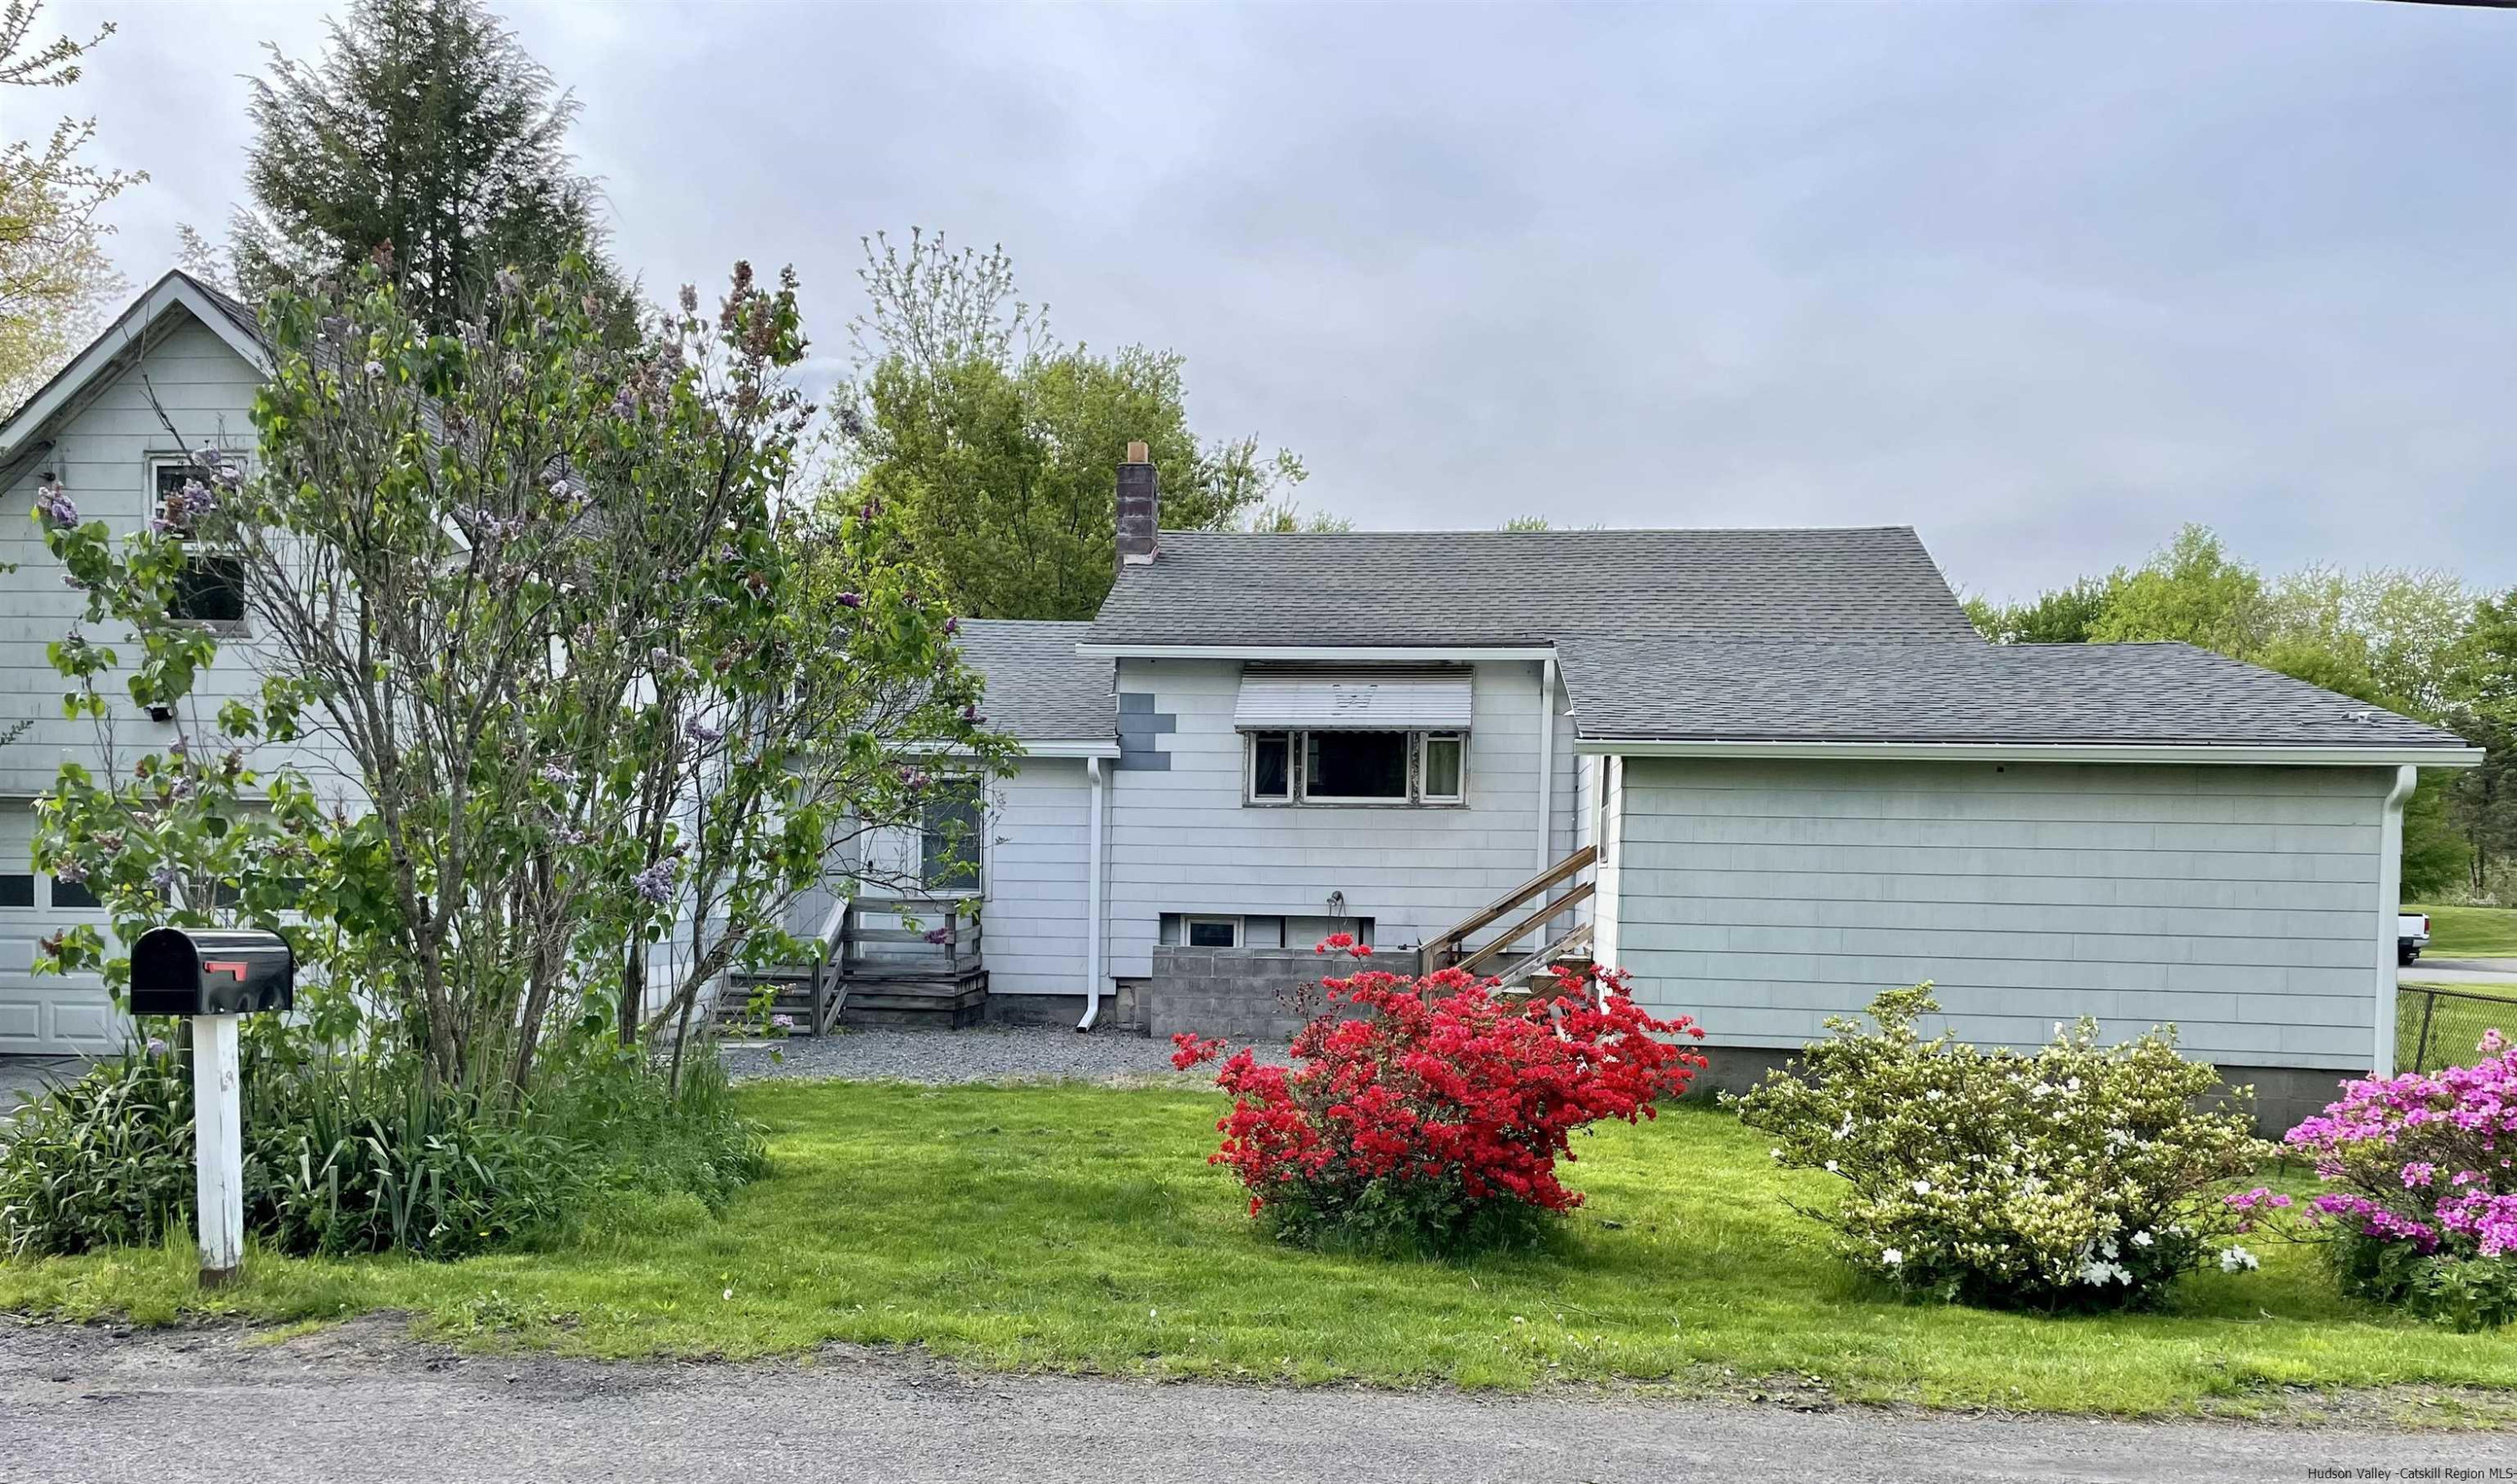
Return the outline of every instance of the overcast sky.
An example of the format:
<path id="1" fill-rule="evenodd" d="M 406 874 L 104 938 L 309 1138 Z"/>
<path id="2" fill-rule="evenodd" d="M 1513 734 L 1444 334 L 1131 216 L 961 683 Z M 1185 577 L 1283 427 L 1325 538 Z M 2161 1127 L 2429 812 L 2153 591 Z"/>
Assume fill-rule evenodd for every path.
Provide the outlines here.
<path id="1" fill-rule="evenodd" d="M 2517 577 L 2517 18 L 2477 10 L 2356 3 L 2129 7 L 1035 8 L 512 4 L 521 38 L 583 102 L 576 150 L 608 191 L 618 256 L 656 292 L 717 280 L 734 258 L 798 267 L 821 352 L 843 359 L 861 233 L 918 225 L 1004 247 L 1066 339 L 1183 351 L 1195 426 L 1294 447 L 1312 470 L 1302 498 L 1373 528 L 1490 526 L 1519 512 L 1612 526 L 1914 525 L 1961 588 L 2011 596 L 2142 556 L 2189 519 L 2211 523 L 2256 562 L 2441 565 L 2496 587 Z M 171 263 L 177 221 L 218 228 L 240 191 L 244 84 L 264 39 L 311 56 L 321 7 L 76 1 L 49 13 L 64 27 L 121 22 L 73 94 L 11 98 L 8 133 L 23 137 L 63 104 L 100 117 L 100 159 L 153 174 L 113 207 L 116 254 L 136 281 Z"/>

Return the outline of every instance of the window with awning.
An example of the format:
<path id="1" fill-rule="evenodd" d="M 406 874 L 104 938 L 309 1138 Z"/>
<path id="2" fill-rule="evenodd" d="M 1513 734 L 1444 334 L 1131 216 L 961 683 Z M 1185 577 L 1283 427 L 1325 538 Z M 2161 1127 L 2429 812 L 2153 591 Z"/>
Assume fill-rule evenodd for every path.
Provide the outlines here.
<path id="1" fill-rule="evenodd" d="M 1233 721 L 1238 731 L 1467 732 L 1472 724 L 1472 681 L 1467 673 L 1350 672 L 1346 673 L 1250 671 L 1242 676 Z"/>

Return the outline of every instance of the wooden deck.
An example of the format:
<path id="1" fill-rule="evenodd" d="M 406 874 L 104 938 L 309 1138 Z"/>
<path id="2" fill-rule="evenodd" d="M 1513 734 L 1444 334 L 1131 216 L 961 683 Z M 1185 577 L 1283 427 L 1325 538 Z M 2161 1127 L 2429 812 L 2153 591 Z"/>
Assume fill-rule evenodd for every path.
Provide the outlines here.
<path id="1" fill-rule="evenodd" d="M 867 896 L 842 904 L 833 912 L 821 963 L 773 965 L 734 976 L 720 1003 L 720 1021 L 747 1023 L 753 997 L 764 985 L 774 990 L 767 1013 L 789 1017 L 789 1035 L 817 1036 L 845 1025 L 958 1029 L 983 1020 L 988 984 L 977 915 L 955 900 Z"/>

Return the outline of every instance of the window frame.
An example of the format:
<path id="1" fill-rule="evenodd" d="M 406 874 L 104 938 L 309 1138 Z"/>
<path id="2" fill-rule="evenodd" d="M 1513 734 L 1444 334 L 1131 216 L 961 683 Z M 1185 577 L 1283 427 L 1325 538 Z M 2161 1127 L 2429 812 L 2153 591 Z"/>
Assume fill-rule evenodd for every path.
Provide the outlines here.
<path id="1" fill-rule="evenodd" d="M 1238 950 L 1244 946 L 1246 935 L 1246 921 L 1243 915 L 1212 913 L 1182 913 L 1180 917 L 1180 948 L 1185 949 L 1202 949 L 1210 951 L 1220 949 Z M 1194 930 L 1201 925 L 1225 925 L 1231 931 L 1231 942 L 1223 945 L 1193 943 Z"/>
<path id="2" fill-rule="evenodd" d="M 1424 731 L 1411 734 L 1415 744 L 1415 782 L 1416 802 L 1429 806 L 1464 805 L 1467 797 L 1467 738 L 1465 733 L 1452 731 Z M 1457 747 L 1457 761 L 1455 769 L 1454 792 L 1435 794 L 1429 785 L 1432 775 L 1430 760 L 1432 746 L 1437 741 L 1450 742 Z"/>
<path id="3" fill-rule="evenodd" d="M 1299 753 L 1302 734 L 1295 729 L 1263 729 L 1244 733 L 1244 777 L 1243 798 L 1246 805 L 1268 807 L 1290 806 L 1300 801 L 1300 771 Z M 1285 788 L 1281 794 L 1260 794 L 1257 792 L 1258 777 L 1258 744 L 1260 737 L 1284 738 L 1286 750 L 1284 777 Z"/>
<path id="4" fill-rule="evenodd" d="M 1253 728 L 1241 732 L 1242 776 L 1241 799 L 1244 808 L 1464 809 L 1469 808 L 1470 734 L 1464 729 L 1384 728 Z M 1385 796 L 1325 795 L 1310 792 L 1308 755 L 1313 735 L 1333 735 L 1357 730 L 1395 733 L 1405 738 L 1406 787 L 1403 794 Z M 1258 737 L 1280 737 L 1287 739 L 1287 793 L 1280 795 L 1257 794 Z M 1459 774 L 1456 794 L 1427 794 L 1429 742 L 1435 740 L 1456 740 L 1459 747 Z"/>
<path id="5" fill-rule="evenodd" d="M 917 828 L 917 877 L 920 891 L 938 898 L 979 897 L 984 893 L 987 875 L 992 799 L 985 779 L 977 774 L 956 773 L 937 777 L 920 802 Z M 942 884 L 929 879 L 925 844 L 931 836 L 926 827 L 927 807 L 940 801 L 946 788 L 969 787 L 974 798 L 976 810 L 974 826 L 961 843 L 966 847 L 968 874 L 961 879 Z"/>
<path id="6" fill-rule="evenodd" d="M 212 558 L 227 558 L 237 562 L 238 617 L 233 618 L 197 618 L 169 615 L 169 621 L 198 628 L 223 637 L 251 637 L 250 607 L 244 593 L 241 567 L 242 551 L 237 547 L 200 540 L 185 532 L 177 537 L 185 545 L 188 565 L 195 551 Z M 149 518 L 154 520 L 162 513 L 162 498 L 157 486 L 162 471 L 172 468 L 191 471 L 197 475 L 206 474 L 191 452 L 153 452 L 145 456 L 145 488 Z"/>
<path id="7" fill-rule="evenodd" d="M 1308 804 L 1371 807 L 1407 807 L 1422 803 L 1417 773 L 1417 740 L 1422 734 L 1407 729 L 1313 729 L 1301 732 L 1303 764 L 1296 782 L 1298 801 Z M 1388 795 L 1344 795 L 1315 794 L 1310 791 L 1310 753 L 1316 739 L 1351 737 L 1361 735 L 1399 737 L 1401 787 L 1397 793 Z"/>

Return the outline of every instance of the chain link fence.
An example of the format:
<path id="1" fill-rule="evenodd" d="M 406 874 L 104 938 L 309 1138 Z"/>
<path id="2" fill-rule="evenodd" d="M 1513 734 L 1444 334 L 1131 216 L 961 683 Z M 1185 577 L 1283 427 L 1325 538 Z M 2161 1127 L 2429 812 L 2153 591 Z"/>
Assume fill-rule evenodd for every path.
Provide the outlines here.
<path id="1" fill-rule="evenodd" d="M 2405 987 L 2398 989 L 2396 1069 L 2400 1071 L 2435 1071 L 2447 1066 L 2469 1065 L 2478 1058 L 2478 1045 L 2485 1032 L 2494 1029 L 2517 1036 L 2517 999 L 2438 988 Z"/>

